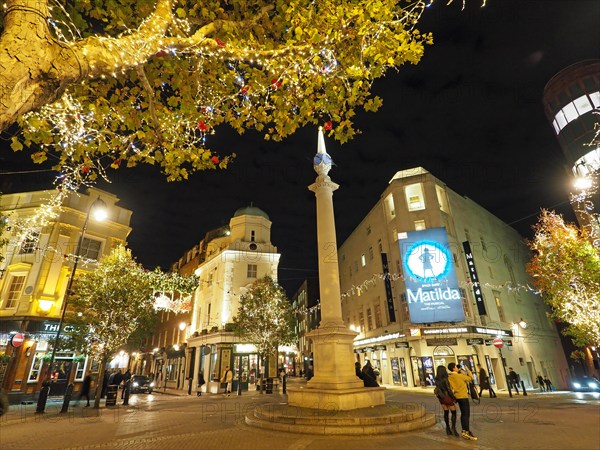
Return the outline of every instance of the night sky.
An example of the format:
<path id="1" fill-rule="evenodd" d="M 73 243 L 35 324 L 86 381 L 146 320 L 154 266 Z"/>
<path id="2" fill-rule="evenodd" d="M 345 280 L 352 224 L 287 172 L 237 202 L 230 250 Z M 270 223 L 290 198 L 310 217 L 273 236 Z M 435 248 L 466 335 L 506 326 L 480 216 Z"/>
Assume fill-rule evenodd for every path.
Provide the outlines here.
<path id="1" fill-rule="evenodd" d="M 374 91 L 385 103 L 377 113 L 358 114 L 357 124 L 363 133 L 344 146 L 326 137 L 327 149 L 336 164 L 329 175 L 341 188 L 333 194 L 339 246 L 376 202 L 396 171 L 421 165 L 455 191 L 475 201 L 528 237 L 541 207 L 557 210 L 573 221 L 568 200 L 569 172 L 554 133 L 543 112 L 542 95 L 545 84 L 560 70 L 578 61 L 600 58 L 600 3 L 596 0 L 490 0 L 484 9 L 477 0 L 467 0 L 466 10 L 460 12 L 460 0 L 449 6 L 439 1 L 425 11 L 419 30 L 434 32 L 434 43 L 417 66 L 406 66 L 375 82 Z M 279 280 L 291 295 L 304 278 L 317 275 L 315 197 L 306 187 L 316 179 L 311 162 L 317 146 L 317 128 L 305 128 L 282 143 L 264 142 L 259 134 L 250 131 L 241 136 L 221 127 L 208 143 L 218 153 L 236 152 L 238 156 L 228 170 L 199 172 L 183 182 L 168 183 L 155 167 L 124 169 L 110 173 L 112 184 L 99 183 L 98 187 L 111 191 L 121 199 L 120 205 L 133 211 L 129 244 L 139 261 L 150 268 L 158 265 L 166 269 L 204 236 L 207 231 L 227 223 L 236 210 L 251 203 L 267 212 L 272 222 L 272 241 L 281 253 Z M 1 172 L 38 169 L 24 153 L 12 155 L 5 141 L 0 156 L 0 187 L 4 193 L 51 188 L 55 174 L 41 173 L 6 175 Z"/>

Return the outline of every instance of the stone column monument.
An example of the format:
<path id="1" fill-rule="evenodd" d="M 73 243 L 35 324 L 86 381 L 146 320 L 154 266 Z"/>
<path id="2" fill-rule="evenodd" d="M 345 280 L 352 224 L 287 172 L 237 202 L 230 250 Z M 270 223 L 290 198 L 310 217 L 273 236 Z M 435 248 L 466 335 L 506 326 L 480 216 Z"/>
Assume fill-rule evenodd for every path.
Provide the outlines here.
<path id="1" fill-rule="evenodd" d="M 355 361 L 353 349 L 353 341 L 357 334 L 345 325 L 342 317 L 336 235 L 333 202 L 333 193 L 339 186 L 332 182 L 328 174 L 332 166 L 332 159 L 326 151 L 322 127 L 318 135 L 318 150 L 313 162 L 317 177 L 315 183 L 308 187 L 316 195 L 317 219 L 318 260 L 321 319 L 319 327 L 308 334 L 308 338 L 313 340 L 314 377 L 302 388 L 288 388 L 288 405 L 296 407 L 322 409 L 349 410 L 385 404 L 384 388 L 365 388 L 362 381 L 355 375 Z"/>

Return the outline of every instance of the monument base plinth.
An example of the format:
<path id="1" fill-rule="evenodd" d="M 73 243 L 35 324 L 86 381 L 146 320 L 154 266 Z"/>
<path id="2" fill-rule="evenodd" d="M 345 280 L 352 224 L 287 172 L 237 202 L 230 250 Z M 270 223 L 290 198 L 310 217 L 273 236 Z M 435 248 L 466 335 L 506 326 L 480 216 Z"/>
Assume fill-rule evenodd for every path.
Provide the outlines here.
<path id="1" fill-rule="evenodd" d="M 379 387 L 367 388 L 363 387 L 343 389 L 319 389 L 304 387 L 287 387 L 288 400 L 288 404 L 295 407 L 308 408 L 322 410 L 329 410 L 344 411 L 375 406 L 384 405 L 385 401 L 384 393 L 385 388 Z"/>
<path id="2" fill-rule="evenodd" d="M 427 413 L 423 406 L 412 402 L 401 403 L 389 402 L 387 404 L 367 408 L 353 409 L 349 411 L 339 410 L 331 407 L 323 409 L 303 408 L 277 403 L 260 405 L 247 413 L 245 420 L 248 425 L 264 429 L 288 432 L 322 435 L 375 435 L 391 433 L 399 433 L 417 430 L 433 426 L 436 422 L 435 414 Z"/>

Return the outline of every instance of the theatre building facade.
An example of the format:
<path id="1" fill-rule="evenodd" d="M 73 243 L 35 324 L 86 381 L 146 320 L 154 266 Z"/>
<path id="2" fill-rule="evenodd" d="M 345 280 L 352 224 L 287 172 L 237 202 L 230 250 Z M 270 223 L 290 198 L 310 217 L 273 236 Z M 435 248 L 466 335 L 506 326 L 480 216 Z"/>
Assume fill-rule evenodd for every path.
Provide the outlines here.
<path id="1" fill-rule="evenodd" d="M 460 196 L 426 170 L 419 167 L 396 173 L 378 201 L 339 249 L 339 258 L 343 316 L 349 327 L 359 333 L 354 342 L 356 359 L 362 364 L 370 360 L 383 384 L 411 387 L 432 385 L 436 367 L 457 361 L 477 370 L 479 363 L 489 374 L 492 385 L 499 390 L 507 389 L 505 372 L 510 366 L 517 372 L 527 388 L 537 387 L 535 380 L 538 375 L 548 377 L 556 387 L 567 387 L 569 374 L 567 363 L 555 324 L 548 318 L 546 306 L 525 270 L 531 254 L 516 231 L 467 197 Z"/>

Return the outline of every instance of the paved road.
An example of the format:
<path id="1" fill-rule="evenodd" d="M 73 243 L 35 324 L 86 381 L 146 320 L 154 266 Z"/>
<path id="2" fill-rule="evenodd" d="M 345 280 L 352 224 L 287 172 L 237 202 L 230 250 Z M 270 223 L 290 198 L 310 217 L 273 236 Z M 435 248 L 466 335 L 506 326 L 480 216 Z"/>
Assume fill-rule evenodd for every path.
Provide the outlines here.
<path id="1" fill-rule="evenodd" d="M 250 428 L 244 421 L 245 412 L 261 403 L 286 403 L 286 396 L 281 394 L 265 395 L 246 393 L 240 397 L 207 396 L 174 396 L 163 393 L 132 395 L 130 405 L 96 409 L 73 405 L 67 414 L 57 414 L 61 406 L 57 403 L 49 403 L 46 414 L 35 415 L 35 405 L 14 405 L 9 413 L 0 419 L 0 446 L 1 450 L 74 449 L 138 449 L 265 450 L 305 450 L 436 449 L 571 449 L 600 450 L 600 402 L 598 395 L 565 393 L 511 398 L 502 395 L 497 399 L 484 398 L 472 411 L 472 430 L 480 439 L 475 442 L 446 436 L 438 405 L 430 392 L 403 392 L 388 390 L 385 395 L 388 400 L 423 404 L 428 410 L 438 414 L 438 424 L 426 430 L 400 434 L 357 437 L 317 436 L 287 433 Z"/>

